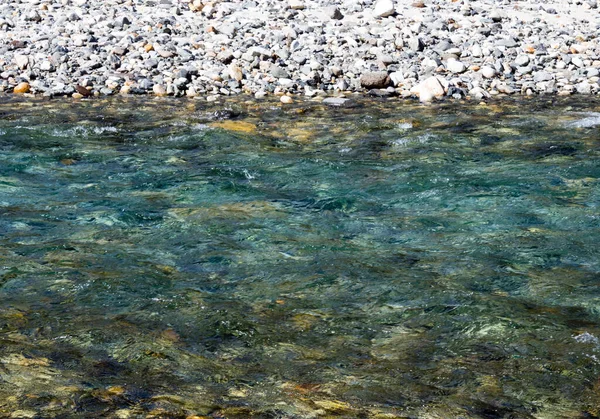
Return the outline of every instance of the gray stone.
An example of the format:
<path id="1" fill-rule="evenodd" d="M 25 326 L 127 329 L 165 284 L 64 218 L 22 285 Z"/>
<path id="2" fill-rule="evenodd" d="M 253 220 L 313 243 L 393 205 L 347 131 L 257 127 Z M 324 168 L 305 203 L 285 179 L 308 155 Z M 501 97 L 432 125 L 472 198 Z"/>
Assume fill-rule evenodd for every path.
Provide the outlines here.
<path id="1" fill-rule="evenodd" d="M 284 69 L 276 65 L 272 65 L 270 71 L 272 76 L 280 79 L 284 78 L 286 79 L 290 78 L 290 76 L 288 72 Z"/>
<path id="2" fill-rule="evenodd" d="M 369 89 L 386 87 L 389 83 L 389 78 L 387 72 L 366 72 L 361 75 L 360 80 L 360 85 L 365 88 Z"/>
<path id="3" fill-rule="evenodd" d="M 346 98 L 334 97 L 330 97 L 323 100 L 323 103 L 332 106 L 342 106 L 347 105 L 350 101 L 350 99 Z"/>

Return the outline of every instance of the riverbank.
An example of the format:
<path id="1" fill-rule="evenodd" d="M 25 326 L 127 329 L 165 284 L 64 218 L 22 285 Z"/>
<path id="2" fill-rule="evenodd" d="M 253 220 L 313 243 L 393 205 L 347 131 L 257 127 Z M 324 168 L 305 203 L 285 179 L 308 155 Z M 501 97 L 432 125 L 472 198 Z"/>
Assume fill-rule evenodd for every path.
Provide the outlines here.
<path id="1" fill-rule="evenodd" d="M 176 0 L 140 1 L 31 0 L 0 5 L 0 92 L 32 94 L 50 97 L 70 95 L 77 98 L 121 94 L 142 94 L 199 97 L 213 102 L 220 96 L 251 94 L 258 98 L 280 94 L 284 103 L 295 96 L 339 95 L 359 92 L 377 96 L 396 96 L 427 101 L 443 97 L 483 99 L 498 95 L 594 95 L 600 93 L 600 49 L 596 35 L 600 22 L 596 1 L 517 2 L 473 1 L 325 1 L 321 0 L 188 2 Z"/>

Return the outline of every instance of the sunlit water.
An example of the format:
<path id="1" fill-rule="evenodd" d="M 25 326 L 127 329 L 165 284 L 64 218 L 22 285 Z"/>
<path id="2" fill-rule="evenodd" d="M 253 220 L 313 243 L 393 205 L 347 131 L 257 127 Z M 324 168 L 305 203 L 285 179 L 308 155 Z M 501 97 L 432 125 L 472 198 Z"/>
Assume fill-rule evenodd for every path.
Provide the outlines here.
<path id="1" fill-rule="evenodd" d="M 196 101 L 167 100 L 63 102 L 20 102 L 3 98 L 0 113 L 0 417 L 121 418 L 318 418 L 322 417 L 407 418 L 589 418 L 600 416 L 600 103 L 534 101 L 476 105 L 452 103 L 429 107 L 396 101 L 357 101 L 349 108 L 331 108 L 309 101 L 282 108 L 278 103 L 231 102 L 209 105 Z"/>

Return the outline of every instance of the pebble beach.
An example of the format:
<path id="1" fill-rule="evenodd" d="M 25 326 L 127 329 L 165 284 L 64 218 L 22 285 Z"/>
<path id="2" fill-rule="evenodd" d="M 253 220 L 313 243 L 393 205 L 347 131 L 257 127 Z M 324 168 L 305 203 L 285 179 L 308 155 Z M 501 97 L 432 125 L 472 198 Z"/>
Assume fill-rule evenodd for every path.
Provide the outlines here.
<path id="1" fill-rule="evenodd" d="M 160 96 L 188 96 L 214 102 L 221 96 L 249 94 L 257 98 L 276 95 L 285 103 L 300 95 L 306 97 L 334 96 L 332 104 L 343 104 L 343 97 L 356 93 L 382 97 L 414 98 L 426 102 L 444 98 L 482 100 L 497 95 L 595 95 L 600 93 L 600 47 L 597 36 L 600 20 L 596 0 L 543 1 L 439 0 L 235 0 L 231 1 L 129 0 L 92 1 L 88 0 L 10 0 L 0 5 L 0 92 L 50 97 L 65 96 L 76 97 L 146 94 Z"/>

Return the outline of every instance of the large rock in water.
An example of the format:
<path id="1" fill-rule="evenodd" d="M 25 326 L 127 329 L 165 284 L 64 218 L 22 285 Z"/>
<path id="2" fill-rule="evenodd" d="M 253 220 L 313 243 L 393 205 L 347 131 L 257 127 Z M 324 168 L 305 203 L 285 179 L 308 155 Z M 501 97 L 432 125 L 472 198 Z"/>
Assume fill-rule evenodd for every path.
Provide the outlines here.
<path id="1" fill-rule="evenodd" d="M 378 18 L 382 17 L 386 17 L 394 14 L 395 10 L 394 2 L 391 0 L 378 0 L 375 5 L 373 13 L 374 17 Z"/>
<path id="2" fill-rule="evenodd" d="M 381 88 L 385 87 L 389 84 L 390 80 L 387 72 L 366 72 L 361 75 L 360 82 L 361 86 L 370 89 Z"/>

